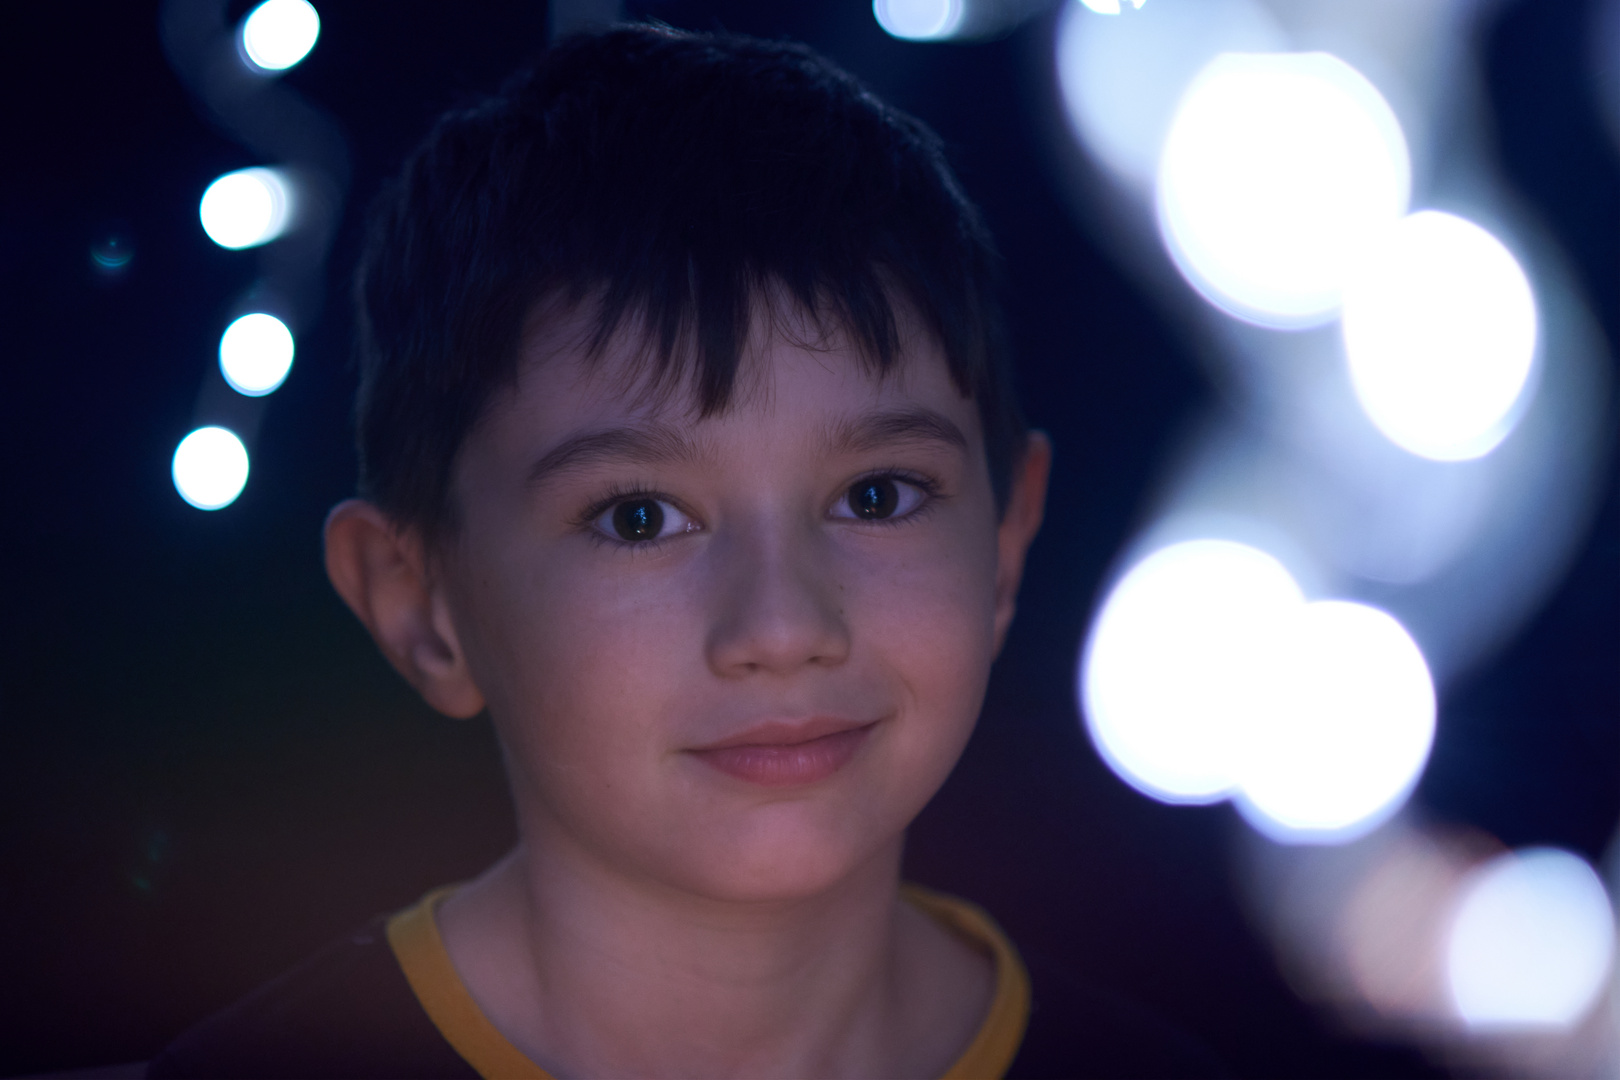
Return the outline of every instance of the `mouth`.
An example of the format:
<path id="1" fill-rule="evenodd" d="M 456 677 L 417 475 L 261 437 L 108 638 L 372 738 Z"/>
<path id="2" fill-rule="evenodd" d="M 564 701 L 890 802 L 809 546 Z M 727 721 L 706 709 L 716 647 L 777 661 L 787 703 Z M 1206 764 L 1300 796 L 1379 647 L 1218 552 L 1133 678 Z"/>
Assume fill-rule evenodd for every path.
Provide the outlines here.
<path id="1" fill-rule="evenodd" d="M 832 776 L 851 760 L 878 722 L 863 723 L 829 718 L 816 718 L 798 723 L 768 722 L 704 747 L 695 748 L 687 752 L 714 769 L 737 779 L 762 786 L 782 787 L 812 784 Z"/>

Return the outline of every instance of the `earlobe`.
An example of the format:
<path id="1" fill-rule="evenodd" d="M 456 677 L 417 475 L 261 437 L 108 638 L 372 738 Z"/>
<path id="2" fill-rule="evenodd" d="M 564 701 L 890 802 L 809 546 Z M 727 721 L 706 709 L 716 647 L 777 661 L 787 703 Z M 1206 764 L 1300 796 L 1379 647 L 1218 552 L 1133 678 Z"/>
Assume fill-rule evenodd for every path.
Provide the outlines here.
<path id="1" fill-rule="evenodd" d="M 1027 552 L 1042 523 L 1053 448 L 1049 437 L 1042 431 L 1031 431 L 1023 454 L 1014 470 L 1005 513 L 998 528 L 995 624 L 995 650 L 999 654 L 1016 609 L 1016 600 Z"/>
<path id="2" fill-rule="evenodd" d="M 328 575 L 336 591 L 366 627 L 387 659 L 433 708 L 456 718 L 472 717 L 484 708 L 484 698 L 473 680 L 453 624 L 442 584 L 433 579 L 420 538 L 410 531 L 400 529 L 382 510 L 366 500 L 350 499 L 333 508 L 325 525 L 325 558 Z"/>

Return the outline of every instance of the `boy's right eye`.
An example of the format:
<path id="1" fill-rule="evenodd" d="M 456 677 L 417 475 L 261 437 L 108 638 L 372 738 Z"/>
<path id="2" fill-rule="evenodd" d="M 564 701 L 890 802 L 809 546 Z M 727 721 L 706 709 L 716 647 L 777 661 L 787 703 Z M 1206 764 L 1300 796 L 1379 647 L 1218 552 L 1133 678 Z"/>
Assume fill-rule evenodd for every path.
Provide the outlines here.
<path id="1" fill-rule="evenodd" d="M 595 521 L 596 527 L 602 532 L 630 544 L 643 543 L 663 538 L 675 533 L 696 531 L 701 527 L 671 503 L 651 497 L 638 497 L 618 502 L 601 514 Z"/>

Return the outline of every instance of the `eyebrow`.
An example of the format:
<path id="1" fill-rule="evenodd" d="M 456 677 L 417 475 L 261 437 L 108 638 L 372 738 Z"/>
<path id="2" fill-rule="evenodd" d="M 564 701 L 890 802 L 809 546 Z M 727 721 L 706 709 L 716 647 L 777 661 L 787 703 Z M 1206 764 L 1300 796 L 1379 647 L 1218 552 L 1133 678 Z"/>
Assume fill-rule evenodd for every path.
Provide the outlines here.
<path id="1" fill-rule="evenodd" d="M 968 440 L 959 426 L 947 417 L 928 408 L 917 408 L 883 411 L 864 414 L 837 425 L 828 432 L 825 445 L 828 454 L 868 452 L 903 443 L 942 443 L 965 452 L 968 447 Z"/>
<path id="2" fill-rule="evenodd" d="M 687 433 L 671 425 L 653 423 L 635 427 L 617 427 L 571 436 L 541 456 L 528 470 L 527 483 L 535 487 L 565 472 L 580 470 L 604 463 L 655 465 L 692 462 L 708 455 L 705 449 Z M 829 455 L 869 452 L 902 443 L 942 443 L 965 452 L 969 443 L 958 425 L 943 415 L 925 407 L 868 413 L 832 426 L 822 435 L 823 452 Z"/>
<path id="3" fill-rule="evenodd" d="M 706 455 L 703 448 L 687 434 L 669 425 L 653 423 L 634 428 L 620 427 L 584 433 L 567 439 L 541 456 L 529 469 L 527 479 L 529 486 L 539 485 L 561 473 L 587 468 L 605 462 L 651 465 L 693 461 Z"/>

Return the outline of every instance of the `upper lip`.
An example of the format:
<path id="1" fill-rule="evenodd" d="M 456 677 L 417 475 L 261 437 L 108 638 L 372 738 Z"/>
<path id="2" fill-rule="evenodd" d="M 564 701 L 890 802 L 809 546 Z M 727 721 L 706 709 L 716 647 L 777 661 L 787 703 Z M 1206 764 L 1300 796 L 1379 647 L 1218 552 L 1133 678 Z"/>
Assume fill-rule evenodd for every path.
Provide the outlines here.
<path id="1" fill-rule="evenodd" d="M 695 747 L 695 751 L 717 750 L 745 746 L 788 746 L 800 744 L 824 737 L 869 726 L 876 722 L 833 717 L 816 716 L 800 720 L 770 720 L 759 723 L 721 740 Z"/>

